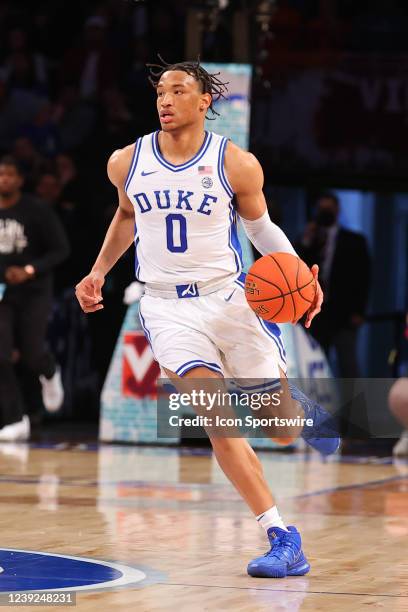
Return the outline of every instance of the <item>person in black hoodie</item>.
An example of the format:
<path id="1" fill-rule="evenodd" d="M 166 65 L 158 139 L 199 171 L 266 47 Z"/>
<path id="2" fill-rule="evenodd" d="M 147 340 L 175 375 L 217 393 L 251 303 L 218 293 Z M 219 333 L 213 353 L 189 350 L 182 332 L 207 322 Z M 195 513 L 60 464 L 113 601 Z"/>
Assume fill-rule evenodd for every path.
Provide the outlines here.
<path id="1" fill-rule="evenodd" d="M 336 352 L 339 374 L 341 378 L 355 378 L 359 376 L 356 347 L 358 330 L 364 321 L 370 286 L 370 258 L 366 238 L 361 234 L 345 229 L 338 224 L 340 204 L 336 194 L 324 193 L 318 200 L 315 220 L 308 225 L 297 248 L 299 256 L 310 266 L 317 263 L 320 270 L 319 278 L 324 292 L 325 298 L 320 316 L 314 320 L 310 331 L 327 353 L 333 346 Z"/>
<path id="2" fill-rule="evenodd" d="M 53 210 L 33 197 L 21 192 L 24 180 L 16 161 L 11 156 L 0 159 L 0 417 L 1 421 L 0 440 L 28 439 L 30 429 L 13 363 L 14 350 L 18 350 L 20 361 L 26 368 L 40 377 L 43 388 L 44 402 L 49 409 L 57 409 L 63 398 L 60 374 L 53 357 L 45 348 L 45 339 L 49 314 L 52 304 L 52 289 L 53 269 L 69 255 L 69 244 L 62 226 Z"/>

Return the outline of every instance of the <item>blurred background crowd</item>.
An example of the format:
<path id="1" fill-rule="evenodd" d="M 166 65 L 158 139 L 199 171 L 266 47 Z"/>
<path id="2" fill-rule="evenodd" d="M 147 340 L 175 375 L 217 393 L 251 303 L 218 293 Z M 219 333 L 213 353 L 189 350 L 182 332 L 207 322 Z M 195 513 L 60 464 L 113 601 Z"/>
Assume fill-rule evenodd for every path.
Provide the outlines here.
<path id="1" fill-rule="evenodd" d="M 154 93 L 147 79 L 146 62 L 154 62 L 159 51 L 168 62 L 200 56 L 204 61 L 252 63 L 253 71 L 251 150 L 258 154 L 266 173 L 266 191 L 272 217 L 283 226 L 291 238 L 310 248 L 311 225 L 316 221 L 316 201 L 322 207 L 321 191 L 336 189 L 337 196 L 325 195 L 327 208 L 335 207 L 333 226 L 339 220 L 366 237 L 357 247 L 366 259 L 364 271 L 372 270 L 372 293 L 367 279 L 362 304 L 350 310 L 356 327 L 366 326 L 360 349 L 366 375 L 394 375 L 403 362 L 407 267 L 406 238 L 402 237 L 393 252 L 395 223 L 408 227 L 407 184 L 401 176 L 382 164 L 386 157 L 377 154 L 376 165 L 367 167 L 356 177 L 353 170 L 359 147 L 345 138 L 338 145 L 339 134 L 321 131 L 327 122 L 322 111 L 314 128 L 316 139 L 326 147 L 327 158 L 301 165 L 289 137 L 272 150 L 271 140 L 265 141 L 265 126 L 275 119 L 270 104 L 291 81 L 311 71 L 322 71 L 328 81 L 353 58 L 365 58 L 357 72 L 362 79 L 386 63 L 389 67 L 388 79 L 396 78 L 392 67 L 399 57 L 403 67 L 408 57 L 408 15 L 403 0 L 361 0 L 357 3 L 350 0 L 109 0 L 72 3 L 62 0 L 27 2 L 0 0 L 0 154 L 12 154 L 24 174 L 24 191 L 35 195 L 55 211 L 66 231 L 72 254 L 55 270 L 54 303 L 47 340 L 63 370 L 66 395 L 62 416 L 97 419 L 99 394 L 124 314 L 123 291 L 132 280 L 132 252 L 123 258 L 109 276 L 105 289 L 105 311 L 87 318 L 81 314 L 74 298 L 74 285 L 89 271 L 116 206 L 115 192 L 106 177 L 106 162 L 112 151 L 157 128 Z M 399 97 L 408 95 L 389 85 L 395 114 Z M 327 175 L 327 159 L 338 169 Z M 365 93 L 370 96 L 376 86 L 367 82 Z M 369 139 L 374 151 L 384 146 Z M 296 171 L 288 172 L 288 160 Z M 42 411 L 34 404 L 32 412 Z M 343 137 L 346 125 L 339 128 Z"/>

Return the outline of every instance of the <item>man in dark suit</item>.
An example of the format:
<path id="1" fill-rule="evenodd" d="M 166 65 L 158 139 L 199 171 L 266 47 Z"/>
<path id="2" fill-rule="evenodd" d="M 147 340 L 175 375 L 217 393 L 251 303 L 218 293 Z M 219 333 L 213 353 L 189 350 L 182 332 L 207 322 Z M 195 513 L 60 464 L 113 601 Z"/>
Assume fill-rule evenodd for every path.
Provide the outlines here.
<path id="1" fill-rule="evenodd" d="M 311 332 L 327 353 L 332 346 L 336 351 L 339 374 L 341 378 L 354 378 L 359 376 L 356 347 L 358 331 L 364 320 L 370 285 L 370 258 L 366 240 L 363 235 L 343 228 L 338 223 L 340 205 L 337 196 L 331 193 L 325 193 L 318 200 L 315 220 L 307 226 L 298 249 L 299 254 L 309 266 L 316 263 L 320 266 L 319 278 L 325 297 L 321 313 L 312 323 Z"/>

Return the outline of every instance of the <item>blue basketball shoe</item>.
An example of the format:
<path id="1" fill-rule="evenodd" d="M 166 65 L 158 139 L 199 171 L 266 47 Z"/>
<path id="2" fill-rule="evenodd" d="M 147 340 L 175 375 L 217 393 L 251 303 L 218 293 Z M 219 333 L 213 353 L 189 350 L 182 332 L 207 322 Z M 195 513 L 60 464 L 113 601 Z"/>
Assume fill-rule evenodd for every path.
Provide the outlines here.
<path id="1" fill-rule="evenodd" d="M 299 389 L 294 385 L 289 383 L 291 397 L 299 402 L 304 410 L 305 418 L 312 419 L 314 425 L 305 425 L 301 434 L 302 438 L 311 446 L 322 454 L 327 456 L 336 452 L 340 445 L 340 438 L 336 421 L 327 411 L 318 404 L 309 398 Z"/>
<path id="2" fill-rule="evenodd" d="M 248 564 L 247 570 L 249 575 L 255 577 L 283 578 L 287 576 L 301 576 L 310 572 L 310 566 L 301 548 L 301 537 L 295 526 L 289 526 L 288 531 L 275 527 L 268 528 L 268 536 L 271 547 L 270 551 L 263 556 L 256 558 Z"/>

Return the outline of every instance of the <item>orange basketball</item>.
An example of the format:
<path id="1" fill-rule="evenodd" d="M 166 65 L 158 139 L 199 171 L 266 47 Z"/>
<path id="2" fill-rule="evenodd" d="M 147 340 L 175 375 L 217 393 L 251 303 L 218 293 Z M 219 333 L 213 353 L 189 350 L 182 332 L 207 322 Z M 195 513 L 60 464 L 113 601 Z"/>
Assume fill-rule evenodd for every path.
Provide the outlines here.
<path id="1" fill-rule="evenodd" d="M 248 303 L 255 313 L 264 320 L 278 323 L 295 322 L 309 309 L 314 300 L 316 293 L 316 283 L 312 273 L 308 267 L 300 258 L 288 253 L 276 252 L 264 256 L 253 264 L 247 274 L 245 282 L 245 292 Z"/>

